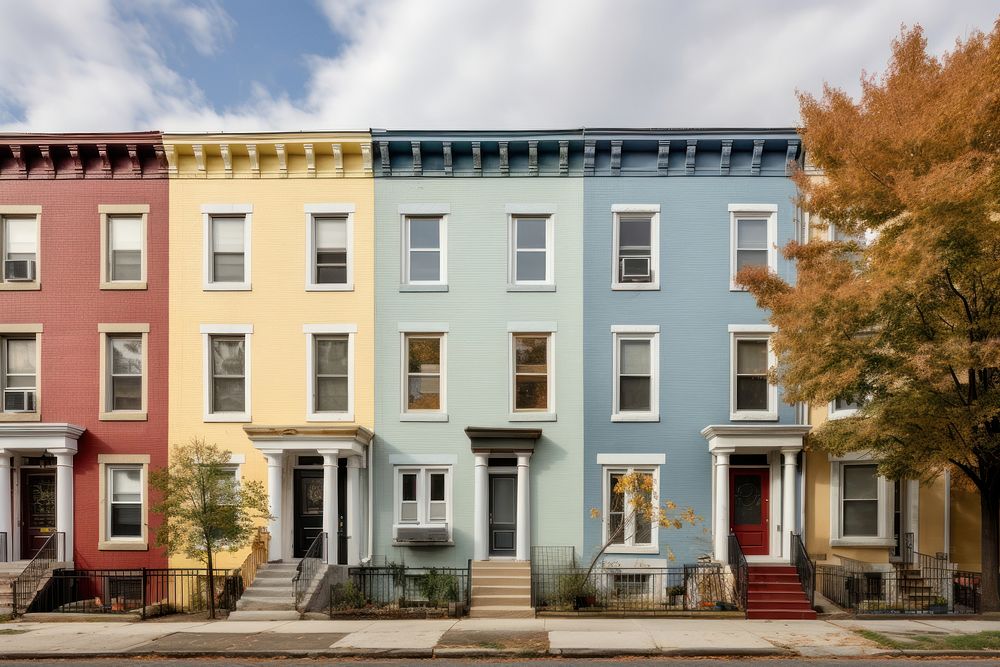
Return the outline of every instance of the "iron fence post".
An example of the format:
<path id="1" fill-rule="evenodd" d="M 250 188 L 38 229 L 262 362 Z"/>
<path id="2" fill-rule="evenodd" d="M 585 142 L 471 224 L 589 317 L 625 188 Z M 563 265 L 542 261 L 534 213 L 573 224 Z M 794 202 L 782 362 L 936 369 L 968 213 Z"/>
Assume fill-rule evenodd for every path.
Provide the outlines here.
<path id="1" fill-rule="evenodd" d="M 148 577 L 147 570 L 144 566 L 142 569 L 142 603 L 140 614 L 142 620 L 146 620 L 147 594 Z"/>

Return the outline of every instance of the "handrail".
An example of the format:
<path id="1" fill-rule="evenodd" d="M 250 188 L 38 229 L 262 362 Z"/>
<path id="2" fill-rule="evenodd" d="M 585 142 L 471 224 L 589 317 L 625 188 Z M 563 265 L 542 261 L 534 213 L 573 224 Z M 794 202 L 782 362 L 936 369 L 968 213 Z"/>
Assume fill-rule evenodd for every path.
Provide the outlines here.
<path id="1" fill-rule="evenodd" d="M 242 579 L 244 589 L 251 586 L 258 570 L 262 565 L 267 563 L 268 557 L 268 544 L 270 536 L 266 527 L 260 527 L 252 543 L 250 552 L 244 561 L 237 569 Z"/>
<path id="2" fill-rule="evenodd" d="M 322 531 L 315 537 L 301 560 L 296 567 L 296 574 L 293 579 L 294 592 L 296 608 L 301 606 L 303 599 L 321 564 L 326 551 L 327 533 Z"/>
<path id="3" fill-rule="evenodd" d="M 809 601 L 810 607 L 814 605 L 815 581 L 815 565 L 811 560 L 799 533 L 791 532 L 791 546 L 790 553 L 792 565 L 796 568 L 798 575 L 804 591 Z"/>
<path id="4" fill-rule="evenodd" d="M 53 564 L 59 561 L 59 557 L 65 547 L 60 548 L 60 543 L 65 544 L 65 535 L 62 531 L 49 535 L 48 537 L 24 569 L 17 577 L 12 584 L 13 596 L 12 613 L 16 615 L 25 613 L 32 601 L 45 574 Z"/>
<path id="5" fill-rule="evenodd" d="M 730 533 L 728 540 L 728 563 L 734 578 L 734 597 L 738 605 L 742 610 L 747 611 L 749 580 L 748 562 L 736 536 L 734 533 Z"/>

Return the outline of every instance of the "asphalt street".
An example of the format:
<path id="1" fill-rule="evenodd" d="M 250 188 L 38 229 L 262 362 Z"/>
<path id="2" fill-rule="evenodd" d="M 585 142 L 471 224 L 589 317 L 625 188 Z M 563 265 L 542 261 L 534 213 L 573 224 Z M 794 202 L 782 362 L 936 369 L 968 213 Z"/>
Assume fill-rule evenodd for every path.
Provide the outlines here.
<path id="1" fill-rule="evenodd" d="M 895 659 L 890 658 L 862 659 L 843 658 L 834 660 L 794 658 L 786 659 L 772 658 L 688 659 L 628 658 L 617 660 L 549 658 L 526 660 L 454 660 L 444 659 L 422 660 L 384 660 L 276 659 L 272 660 L 216 658 L 190 659 L 140 659 L 130 658 L 99 660 L 79 660 L 70 658 L 63 660 L 28 660 L 6 661 L 0 655 L 0 667 L 43 667 L 49 665 L 60 667 L 71 665 L 92 665 L 104 667 L 134 667 L 137 663 L 143 667 L 178 667 L 214 665 L 236 665 L 242 667 L 264 666 L 271 667 L 279 664 L 283 667 L 312 666 L 334 662 L 373 665 L 420 666 L 432 662 L 436 665 L 480 667 L 491 664 L 500 664 L 506 667 L 538 667 L 538 663 L 552 662 L 561 665 L 585 665 L 589 667 L 628 667 L 636 665 L 655 667 L 694 663 L 699 667 L 731 667 L 735 664 L 764 665 L 768 667 L 803 665 L 810 667 L 857 667 L 872 665 L 878 667 L 927 666 L 940 667 L 980 667 L 995 660 L 981 659 Z"/>

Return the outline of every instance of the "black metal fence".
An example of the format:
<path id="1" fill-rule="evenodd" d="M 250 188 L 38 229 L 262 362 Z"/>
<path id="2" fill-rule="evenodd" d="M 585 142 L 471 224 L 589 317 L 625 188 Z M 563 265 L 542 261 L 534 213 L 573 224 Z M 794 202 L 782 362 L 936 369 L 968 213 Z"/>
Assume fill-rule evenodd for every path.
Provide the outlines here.
<path id="1" fill-rule="evenodd" d="M 972 614 L 980 612 L 980 573 L 961 571 L 930 562 L 924 570 L 913 565 L 884 570 L 858 568 L 853 562 L 845 565 L 818 565 L 816 569 L 817 588 L 826 597 L 839 606 L 859 614 L 899 614 L 912 615 L 935 614 Z"/>
<path id="2" fill-rule="evenodd" d="M 348 568 L 348 581 L 330 586 L 330 615 L 376 615 L 380 617 L 411 616 L 417 613 L 433 612 L 439 615 L 451 614 L 460 615 L 467 613 L 471 602 L 471 560 L 465 568 L 435 568 L 409 567 L 391 563 L 385 566 L 369 566 Z"/>
<path id="3" fill-rule="evenodd" d="M 22 612 L 132 614 L 142 619 L 174 613 L 193 613 L 207 610 L 209 597 L 208 569 L 174 569 L 124 569 L 90 570 L 57 569 Z M 238 570 L 215 570 L 216 609 L 232 611 L 243 590 L 242 577 Z"/>

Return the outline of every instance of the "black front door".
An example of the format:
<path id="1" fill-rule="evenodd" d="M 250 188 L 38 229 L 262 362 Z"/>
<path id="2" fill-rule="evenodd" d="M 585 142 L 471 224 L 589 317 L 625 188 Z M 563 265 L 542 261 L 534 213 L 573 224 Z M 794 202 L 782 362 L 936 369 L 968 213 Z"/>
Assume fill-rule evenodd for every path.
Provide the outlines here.
<path id="1" fill-rule="evenodd" d="M 35 556 L 40 548 L 51 535 L 55 533 L 56 525 L 56 485 L 55 472 L 27 469 L 22 472 L 22 514 L 21 559 L 29 559 Z"/>
<path id="2" fill-rule="evenodd" d="M 490 556 L 514 556 L 516 552 L 516 519 L 517 497 L 517 480 L 516 475 L 506 474 L 491 474 L 489 478 L 490 524 L 489 528 L 490 540 Z"/>
<path id="3" fill-rule="evenodd" d="M 295 469 L 293 473 L 294 487 L 294 534 L 293 557 L 298 558 L 303 557 L 316 536 L 323 532 L 323 471 L 319 469 Z"/>

